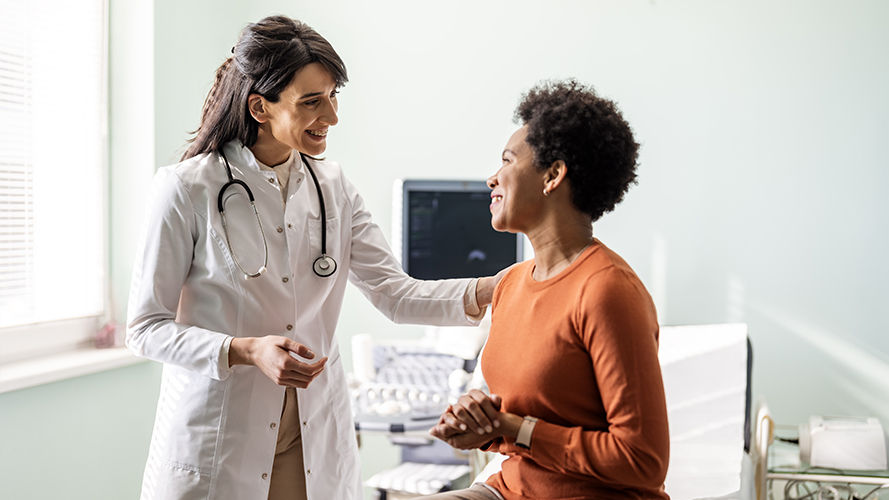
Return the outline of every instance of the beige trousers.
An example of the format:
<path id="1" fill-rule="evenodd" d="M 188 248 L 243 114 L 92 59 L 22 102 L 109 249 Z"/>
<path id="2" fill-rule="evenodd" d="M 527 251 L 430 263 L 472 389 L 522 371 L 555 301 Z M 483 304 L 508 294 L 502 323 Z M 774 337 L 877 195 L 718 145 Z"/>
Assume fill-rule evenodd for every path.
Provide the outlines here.
<path id="1" fill-rule="evenodd" d="M 302 440 L 298 406 L 295 388 L 289 387 L 285 391 L 285 397 L 278 434 L 269 491 L 268 500 L 306 500 L 307 496 L 302 447 Z"/>

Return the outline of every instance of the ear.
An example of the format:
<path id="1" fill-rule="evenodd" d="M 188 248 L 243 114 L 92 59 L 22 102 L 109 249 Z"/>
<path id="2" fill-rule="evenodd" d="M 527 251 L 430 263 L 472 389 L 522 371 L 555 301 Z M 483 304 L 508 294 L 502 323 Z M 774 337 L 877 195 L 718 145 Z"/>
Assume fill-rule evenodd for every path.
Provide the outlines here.
<path id="1" fill-rule="evenodd" d="M 549 192 L 553 192 L 566 180 L 567 170 L 567 166 L 563 160 L 555 160 L 544 172 L 544 187 Z"/>
<path id="2" fill-rule="evenodd" d="M 265 98 L 258 94 L 249 94 L 247 103 L 249 111 L 252 117 L 260 124 L 267 122 L 269 120 L 268 111 Z"/>

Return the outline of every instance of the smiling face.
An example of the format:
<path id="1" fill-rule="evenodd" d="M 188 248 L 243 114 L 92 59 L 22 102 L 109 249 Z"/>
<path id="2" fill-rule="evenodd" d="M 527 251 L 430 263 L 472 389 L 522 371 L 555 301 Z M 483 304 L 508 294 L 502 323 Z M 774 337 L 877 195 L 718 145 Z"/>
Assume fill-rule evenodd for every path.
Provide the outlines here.
<path id="1" fill-rule="evenodd" d="M 520 232 L 526 233 L 535 226 L 541 215 L 541 206 L 544 198 L 543 194 L 545 173 L 535 167 L 533 151 L 526 141 L 527 127 L 523 126 L 510 137 L 503 151 L 501 168 L 487 180 L 488 186 L 492 189 L 490 210 L 492 215 L 491 224 L 496 231 Z"/>
<path id="2" fill-rule="evenodd" d="M 337 86 L 334 78 L 321 63 L 311 63 L 296 72 L 292 80 L 280 94 L 277 102 L 271 102 L 258 96 L 251 96 L 251 113 L 261 124 L 261 128 L 270 134 L 269 143 L 263 146 L 272 149 L 280 150 L 282 155 L 289 156 L 290 149 L 295 149 L 307 155 L 316 156 L 322 154 L 326 149 L 326 138 L 329 127 L 337 124 Z M 261 100 L 261 109 L 254 108 L 257 98 Z"/>

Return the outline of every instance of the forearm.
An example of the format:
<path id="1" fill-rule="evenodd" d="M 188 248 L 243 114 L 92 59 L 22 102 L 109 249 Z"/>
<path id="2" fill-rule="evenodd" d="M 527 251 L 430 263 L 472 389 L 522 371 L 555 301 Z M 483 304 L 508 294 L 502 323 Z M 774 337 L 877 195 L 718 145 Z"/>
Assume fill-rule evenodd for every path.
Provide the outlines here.
<path id="1" fill-rule="evenodd" d="M 127 328 L 126 345 L 135 355 L 156 361 L 176 365 L 219 380 L 225 379 L 230 373 L 226 351 L 229 337 L 225 334 L 193 326 L 179 324 L 172 320 L 144 321 L 131 321 Z"/>
<path id="2" fill-rule="evenodd" d="M 233 338 L 230 344 L 228 355 L 229 366 L 242 365 L 254 365 L 253 356 L 255 349 L 255 339 L 250 337 L 245 338 Z"/>
<path id="3" fill-rule="evenodd" d="M 517 454 L 529 457 L 541 466 L 558 472 L 587 475 L 613 484 L 635 484 L 641 486 L 657 487 L 662 485 L 667 466 L 668 445 L 657 439 L 647 439 L 641 434 L 623 436 L 621 431 L 616 432 L 586 430 L 579 427 L 566 427 L 538 420 L 532 433 L 530 450 L 515 445 L 515 439 L 505 441 L 494 447 L 494 451 L 509 455 Z"/>

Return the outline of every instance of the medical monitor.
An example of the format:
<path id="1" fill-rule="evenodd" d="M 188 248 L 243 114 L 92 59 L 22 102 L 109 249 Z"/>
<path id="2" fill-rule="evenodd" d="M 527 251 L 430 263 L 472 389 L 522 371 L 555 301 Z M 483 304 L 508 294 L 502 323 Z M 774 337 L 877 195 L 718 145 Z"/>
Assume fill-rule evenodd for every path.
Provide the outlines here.
<path id="1" fill-rule="evenodd" d="M 522 259 L 523 239 L 521 235 L 496 231 L 492 228 L 489 208 L 491 191 L 483 181 L 435 180 L 403 180 L 395 183 L 395 202 L 400 198 L 400 209 L 392 212 L 401 214 L 400 220 L 395 219 L 394 230 L 397 254 L 401 256 L 403 269 L 411 276 L 420 279 L 440 279 L 474 277 L 491 275 Z"/>

